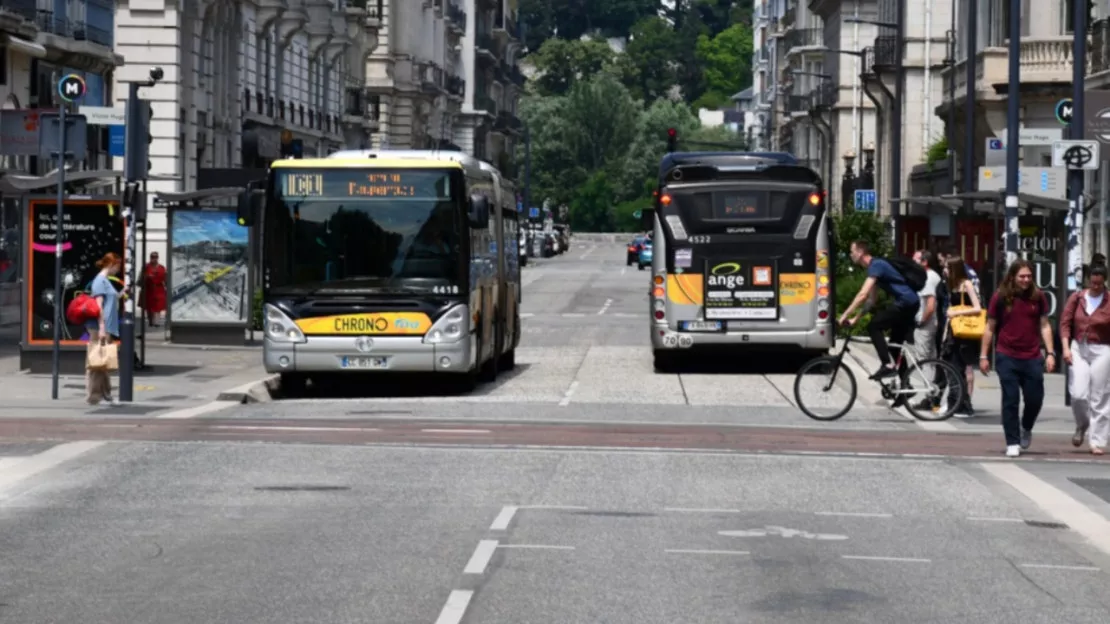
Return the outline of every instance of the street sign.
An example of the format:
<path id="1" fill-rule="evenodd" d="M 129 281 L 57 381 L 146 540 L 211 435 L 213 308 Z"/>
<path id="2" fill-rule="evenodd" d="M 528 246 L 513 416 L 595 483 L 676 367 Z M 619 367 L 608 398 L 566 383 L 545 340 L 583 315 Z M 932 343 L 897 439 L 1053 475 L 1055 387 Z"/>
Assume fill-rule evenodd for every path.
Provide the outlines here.
<path id="1" fill-rule="evenodd" d="M 632 213 L 633 218 L 638 219 L 642 218 L 642 210 L 637 210 Z"/>
<path id="2" fill-rule="evenodd" d="M 872 213 L 876 212 L 877 204 L 877 192 L 874 190 L 856 190 L 854 194 L 854 202 L 853 206 L 855 211 Z"/>
<path id="3" fill-rule="evenodd" d="M 1070 170 L 1098 170 L 1100 166 L 1100 141 L 1070 140 L 1068 141 L 1055 141 L 1052 146 L 1052 167 L 1064 167 Z"/>
<path id="4" fill-rule="evenodd" d="M 529 211 L 529 217 L 535 219 L 535 218 L 539 218 L 540 214 L 540 211 L 538 207 L 531 207 Z"/>
<path id="5" fill-rule="evenodd" d="M 1064 139 L 1062 127 L 1052 127 L 1048 128 L 1040 127 L 1029 128 L 1025 127 L 1019 127 L 1019 144 L 1023 147 L 1051 146 L 1052 143 Z M 1004 149 L 1008 129 L 1004 128 L 998 131 L 995 138 L 1001 141 Z"/>
<path id="6" fill-rule="evenodd" d="M 1072 122 L 1073 106 L 1073 102 L 1071 98 L 1065 98 L 1058 102 L 1055 107 L 1055 115 L 1058 122 L 1064 125 L 1068 125 Z"/>
<path id="7" fill-rule="evenodd" d="M 1019 193 L 1054 199 L 1066 199 L 1067 179 L 1067 170 L 1063 168 L 1037 167 L 1020 167 L 1018 177 Z M 1005 191 L 1006 185 L 1006 167 L 979 167 L 978 191 Z"/>
<path id="8" fill-rule="evenodd" d="M 40 154 L 48 158 L 63 150 L 61 127 L 62 119 L 59 113 L 41 113 L 39 134 Z M 64 151 L 67 157 L 75 157 L 79 154 L 82 159 L 87 150 L 87 124 L 85 118 L 80 115 L 66 115 L 64 120 L 65 126 L 65 140 Z"/>
<path id="9" fill-rule="evenodd" d="M 88 125 L 97 126 L 121 126 L 125 125 L 126 113 L 126 108 L 123 106 L 114 107 L 98 106 L 79 106 L 78 113 L 84 116 Z"/>
<path id="10" fill-rule="evenodd" d="M 1098 141 L 1102 144 L 1110 146 L 1110 91 L 1100 90 L 1087 90 L 1085 94 L 1084 121 L 1084 138 Z M 1110 162 L 1110 148 L 1100 153 L 1101 160 Z"/>
<path id="11" fill-rule="evenodd" d="M 76 74 L 69 74 L 60 79 L 57 87 L 59 96 L 65 101 L 71 103 L 83 98 L 87 91 L 87 86 L 84 79 L 80 76 Z"/>

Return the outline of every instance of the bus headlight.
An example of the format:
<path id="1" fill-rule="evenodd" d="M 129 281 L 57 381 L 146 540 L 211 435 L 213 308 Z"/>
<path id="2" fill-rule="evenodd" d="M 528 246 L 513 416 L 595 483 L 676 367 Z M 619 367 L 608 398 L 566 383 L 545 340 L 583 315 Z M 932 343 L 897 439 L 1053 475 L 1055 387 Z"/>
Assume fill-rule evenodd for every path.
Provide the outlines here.
<path id="1" fill-rule="evenodd" d="M 427 344 L 453 343 L 461 339 L 468 334 L 468 309 L 466 305 L 458 305 L 435 322 L 422 341 Z"/>
<path id="2" fill-rule="evenodd" d="M 266 335 L 272 342 L 293 343 L 303 343 L 307 342 L 303 333 L 287 315 L 276 307 L 270 304 L 264 304 L 264 311 Z"/>

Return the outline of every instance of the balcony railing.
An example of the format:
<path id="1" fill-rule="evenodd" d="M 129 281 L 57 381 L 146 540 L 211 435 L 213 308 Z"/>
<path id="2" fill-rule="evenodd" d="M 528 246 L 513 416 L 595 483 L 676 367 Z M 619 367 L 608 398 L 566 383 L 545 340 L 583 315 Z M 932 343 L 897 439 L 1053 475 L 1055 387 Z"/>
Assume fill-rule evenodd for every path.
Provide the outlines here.
<path id="1" fill-rule="evenodd" d="M 445 86 L 449 94 L 459 97 L 464 96 L 466 85 L 466 80 L 457 76 L 447 76 Z"/>
<path id="2" fill-rule="evenodd" d="M 490 114 L 497 114 L 497 106 L 495 101 L 489 96 L 483 93 L 479 93 L 475 95 L 474 109 L 478 111 L 485 111 Z"/>
<path id="3" fill-rule="evenodd" d="M 1101 19 L 1091 24 L 1090 59 L 1090 76 L 1110 70 L 1110 19 Z"/>
<path id="4" fill-rule="evenodd" d="M 38 7 L 37 9 L 38 0 L 3 0 L 0 4 L 0 10 L 16 14 L 28 21 L 37 23 Z"/>
<path id="5" fill-rule="evenodd" d="M 811 108 L 809 95 L 795 95 L 791 94 L 786 96 L 785 109 L 785 114 L 808 113 Z"/>
<path id="6" fill-rule="evenodd" d="M 364 84 L 362 80 L 355 76 L 349 74 L 344 76 L 344 86 L 343 115 L 361 117 L 367 116 L 367 107 Z"/>
<path id="7" fill-rule="evenodd" d="M 461 32 L 465 32 L 466 24 L 466 13 L 462 8 L 457 5 L 452 3 L 447 6 L 445 13 L 448 23 L 459 31 Z"/>
<path id="8" fill-rule="evenodd" d="M 494 22 L 494 27 L 495 31 L 502 31 L 511 37 L 516 37 L 519 31 L 516 21 L 510 13 L 504 10 L 503 6 L 499 6 Z"/>
<path id="9" fill-rule="evenodd" d="M 780 28 L 784 30 L 790 28 L 796 23 L 796 7 L 790 7 L 782 16 L 779 21 Z"/>
<path id="10" fill-rule="evenodd" d="M 442 68 L 433 63 L 423 63 L 417 65 L 415 69 L 418 81 L 425 90 L 432 91 L 437 91 L 445 89 L 446 79 L 446 74 Z"/>
<path id="11" fill-rule="evenodd" d="M 882 71 L 894 69 L 898 67 L 898 41 L 896 36 L 880 36 L 875 38 L 873 46 L 874 57 L 872 64 L 873 70 L 878 70 Z"/>
<path id="12" fill-rule="evenodd" d="M 823 29 L 815 28 L 793 29 L 784 36 L 783 41 L 787 54 L 794 52 L 799 48 L 825 48 Z"/>
<path id="13" fill-rule="evenodd" d="M 1074 38 L 1070 35 L 1046 37 L 1023 37 L 1020 42 L 1020 81 L 1025 84 L 1067 84 L 1072 82 L 1073 50 Z M 1006 42 L 1003 47 L 988 47 L 975 56 L 976 90 L 994 93 L 994 85 L 1008 82 L 1008 50 Z M 966 60 L 960 60 L 952 67 L 943 69 L 940 74 L 947 80 L 948 72 L 955 71 L 956 93 L 966 91 Z M 1087 62 L 1087 74 L 1090 70 L 1089 60 L 1096 54 L 1089 48 L 1090 53 Z"/>
<path id="14" fill-rule="evenodd" d="M 838 99 L 837 86 L 831 81 L 825 80 L 810 93 L 810 104 L 811 110 L 827 110 L 836 105 Z"/>
<path id="15" fill-rule="evenodd" d="M 43 32 L 79 41 L 86 41 L 109 48 L 113 47 L 113 33 L 83 21 L 69 19 L 64 15 L 59 15 L 52 11 L 37 10 L 34 21 L 37 27 Z M 9 6 L 5 2 L 5 7 Z"/>
<path id="16" fill-rule="evenodd" d="M 874 74 L 873 68 L 875 61 L 875 52 L 873 47 L 869 46 L 864 48 L 861 52 L 861 62 L 860 64 L 862 76 L 869 76 Z"/>
<path id="17" fill-rule="evenodd" d="M 493 37 L 489 34 L 478 33 L 475 38 L 475 44 L 478 51 L 487 53 L 491 56 L 495 56 L 496 49 Z"/>

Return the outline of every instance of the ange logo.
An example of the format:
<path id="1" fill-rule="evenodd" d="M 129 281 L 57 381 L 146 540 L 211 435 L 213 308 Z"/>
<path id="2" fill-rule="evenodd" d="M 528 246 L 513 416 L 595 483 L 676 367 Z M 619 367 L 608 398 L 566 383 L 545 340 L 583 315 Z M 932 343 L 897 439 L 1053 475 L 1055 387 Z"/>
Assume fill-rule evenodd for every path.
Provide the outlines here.
<path id="1" fill-rule="evenodd" d="M 741 264 L 737 262 L 725 262 L 716 265 L 710 269 L 707 281 L 707 286 L 732 289 L 743 286 L 746 282 L 745 277 L 740 273 L 743 269 Z"/>

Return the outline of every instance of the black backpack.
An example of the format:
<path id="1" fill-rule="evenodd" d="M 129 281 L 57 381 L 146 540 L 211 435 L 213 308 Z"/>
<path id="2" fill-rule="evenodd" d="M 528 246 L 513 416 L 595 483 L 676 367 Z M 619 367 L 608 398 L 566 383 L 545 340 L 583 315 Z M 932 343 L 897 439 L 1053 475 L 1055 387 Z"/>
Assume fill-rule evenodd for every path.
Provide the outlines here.
<path id="1" fill-rule="evenodd" d="M 886 259 L 892 266 L 903 278 L 907 284 L 915 293 L 920 291 L 925 287 L 927 280 L 926 269 L 911 259 L 903 257 L 893 257 Z"/>

